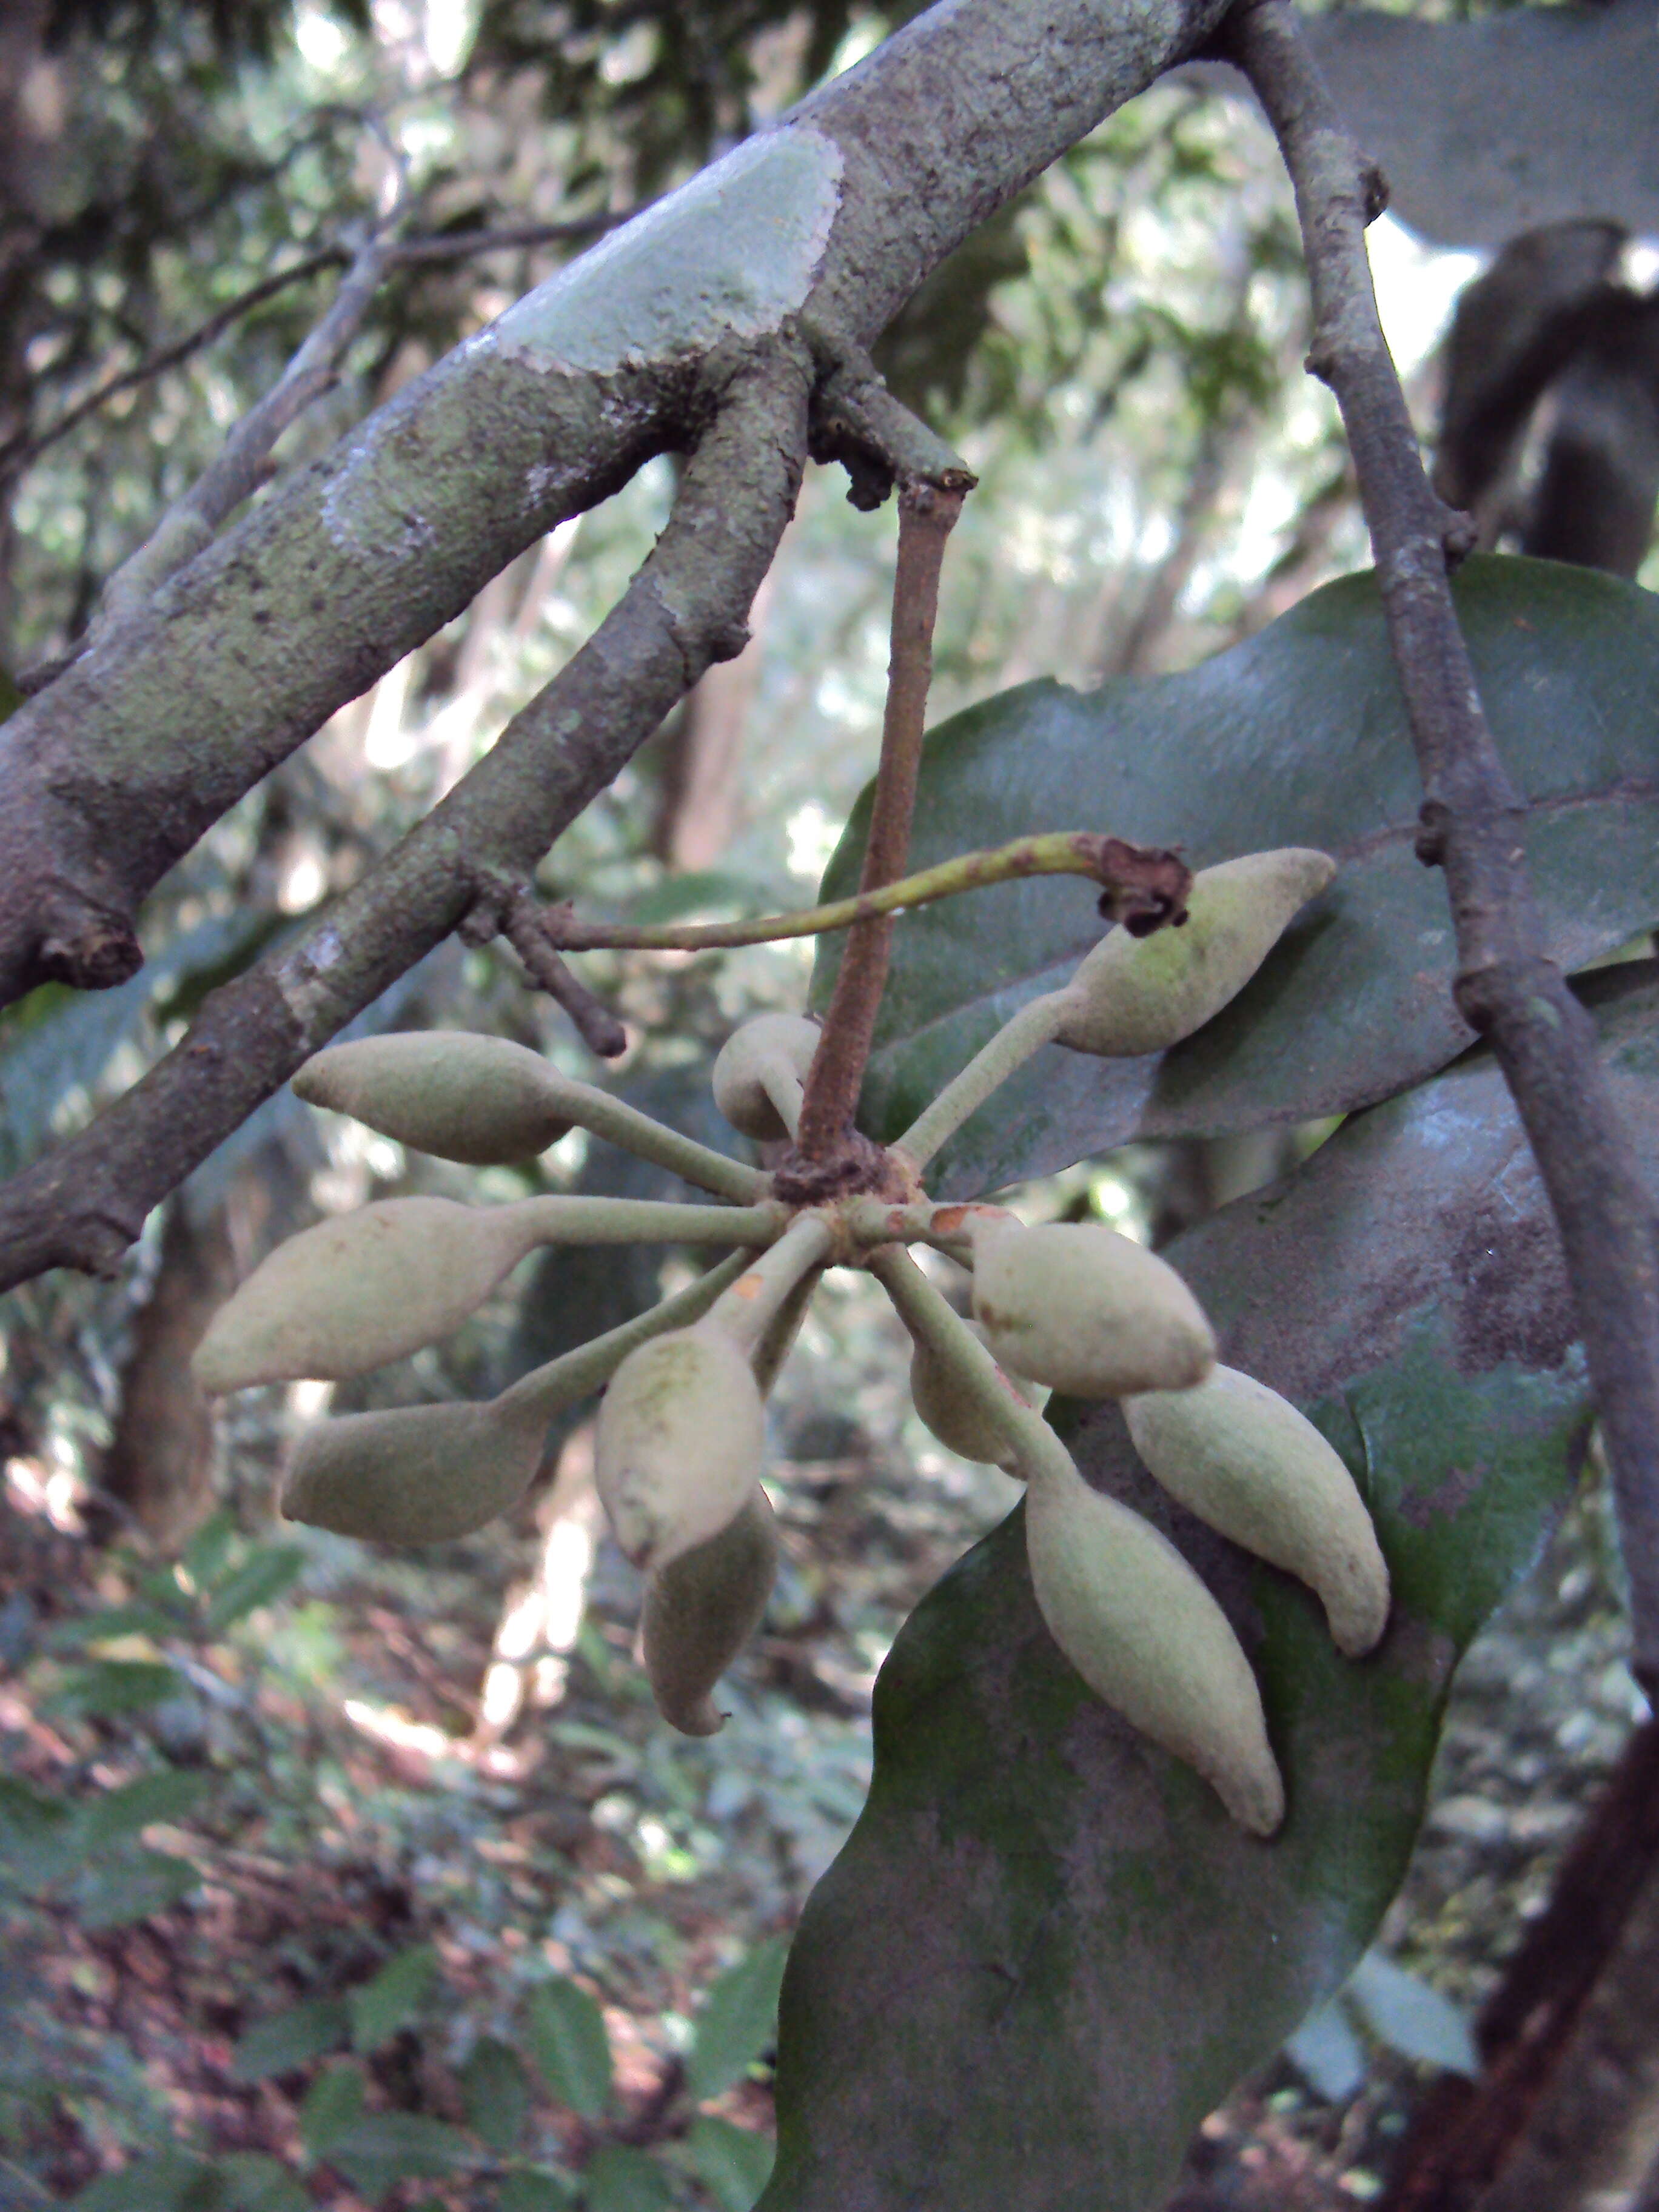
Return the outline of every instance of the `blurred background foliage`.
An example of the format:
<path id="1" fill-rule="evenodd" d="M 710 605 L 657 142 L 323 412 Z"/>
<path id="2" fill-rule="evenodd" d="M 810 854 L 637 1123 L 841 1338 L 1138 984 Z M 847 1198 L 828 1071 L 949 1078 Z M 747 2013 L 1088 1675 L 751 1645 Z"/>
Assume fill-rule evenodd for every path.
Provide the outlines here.
<path id="1" fill-rule="evenodd" d="M 274 1522 L 274 1469 L 297 1425 L 327 1408 L 483 1393 L 651 1300 L 688 1258 L 561 1255 L 509 1286 L 453 1341 L 354 1386 L 250 1392 L 213 1417 L 185 1364 L 210 1312 L 271 1244 L 319 1213 L 415 1188 L 489 1199 L 537 1188 L 650 1192 L 649 1171 L 572 1137 L 528 1171 L 449 1170 L 281 1096 L 164 1208 L 119 1285 L 52 1278 L 9 1298 L 0 1375 L 0 2205 L 295 2207 L 750 2205 L 769 2159 L 768 2064 L 780 1941 L 862 1802 L 871 1681 L 900 1620 L 945 1566 L 1006 1510 L 1012 1486 L 943 1451 L 909 1413 L 899 1327 L 857 1279 L 832 1279 L 771 1407 L 785 1568 L 719 1737 L 688 1743 L 658 1726 L 630 1654 L 638 1589 L 599 1532 L 585 1422 L 568 1423 L 524 1510 L 465 1544 L 402 1557 Z M 917 12 L 825 0 L 13 0 L 0 22 L 0 663 L 16 675 L 52 659 L 84 627 L 103 580 L 195 477 L 316 321 L 356 240 L 401 189 L 412 252 L 395 267 L 331 391 L 283 440 L 281 468 L 304 462 L 605 226 L 678 182 Z M 1365 551 L 1333 405 L 1302 374 L 1308 315 L 1288 193 L 1255 114 L 1200 84 L 1166 83 L 1109 122 L 960 250 L 887 335 L 881 365 L 981 474 L 949 559 L 934 715 L 1038 673 L 1076 682 L 1183 665 L 1256 629 Z M 456 780 L 592 628 L 650 545 L 673 485 L 668 460 L 520 560 L 218 825 L 151 901 L 142 974 L 106 994 L 44 989 L 0 1022 L 0 1164 L 9 1171 L 136 1079 L 211 988 L 339 890 Z M 632 921 L 763 911 L 806 902 L 874 754 L 884 676 L 892 516 L 855 514 L 834 472 L 815 473 L 755 613 L 750 650 L 710 677 L 547 862 L 547 890 Z M 1459 1695 L 1436 1814 L 1389 1939 L 1462 2006 L 1474 2002 L 1634 1713 L 1597 1498 L 1591 1494 Z M 1308 2048 L 1218 2115 L 1195 2153 L 1185 2204 L 1364 2200 L 1437 2030 L 1353 2040 Z M 592 956 L 586 971 L 628 1021 L 630 1053 L 605 1079 L 708 1141 L 736 1147 L 706 1099 L 708 1061 L 735 1019 L 801 1000 L 811 950 L 786 945 L 718 957 Z M 1316 1133 L 1153 1148 L 1087 1163 L 1024 1195 L 1035 1218 L 1103 1218 L 1153 1242 L 1273 1174 Z M 515 1036 L 592 1079 L 583 1050 L 500 954 L 446 947 L 373 1010 L 362 1026 L 464 1025 Z M 1384 319 L 1425 428 L 1437 402 L 1436 344 L 1478 259 L 1428 251 L 1386 221 L 1372 234 Z"/>

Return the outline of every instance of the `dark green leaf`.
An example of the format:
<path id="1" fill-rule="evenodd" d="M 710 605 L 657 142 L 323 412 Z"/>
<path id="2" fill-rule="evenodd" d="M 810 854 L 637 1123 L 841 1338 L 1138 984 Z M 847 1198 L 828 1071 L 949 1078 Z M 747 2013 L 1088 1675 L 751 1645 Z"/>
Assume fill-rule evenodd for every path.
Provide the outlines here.
<path id="1" fill-rule="evenodd" d="M 919 2173 L 953 2212 L 1147 2211 L 1164 2203 L 1191 2130 L 1243 2073 L 1271 2054 L 1358 1961 L 1401 1878 L 1419 1821 L 1450 1673 L 1461 1651 L 1534 1559 L 1580 1463 L 1591 1407 L 1547 1203 L 1495 1066 L 1478 1054 L 1418 1091 L 1352 1120 L 1294 1176 L 1224 1211 L 1170 1248 L 1217 1326 L 1224 1358 L 1298 1401 L 1346 1459 L 1367 1495 L 1392 1571 L 1395 1610 L 1384 1644 L 1362 1664 L 1337 1655 L 1309 1593 L 1202 1529 L 1159 1492 L 1135 1460 L 1117 1407 L 1055 1409 L 1085 1473 L 1148 1516 L 1187 1552 L 1233 1616 L 1256 1667 L 1290 1800 L 1285 1828 L 1266 1844 L 1232 1825 L 1206 1784 L 1093 1699 L 1049 1638 L 1030 1594 L 1019 1510 L 947 1576 L 907 1623 L 878 1681 L 872 1794 L 852 1839 L 809 1901 L 783 1986 L 778 2092 L 780 2154 L 765 2212 L 902 2201 Z M 1659 997 L 1649 971 L 1639 988 L 1620 969 L 1598 986 L 1605 1066 L 1651 1188 L 1659 1188 Z"/>
<path id="2" fill-rule="evenodd" d="M 306 1554 L 295 1546 L 267 1546 L 259 1547 L 231 1574 L 214 1588 L 206 1609 L 206 1625 L 210 1633 L 219 1634 L 260 1607 L 270 1604 L 292 1584 L 304 1568 Z"/>
<path id="3" fill-rule="evenodd" d="M 72 1868 L 76 1860 L 76 1832 L 72 1808 L 12 1778 L 0 1777 L 0 1866 L 15 1881 L 31 1887 L 47 1884 Z"/>
<path id="4" fill-rule="evenodd" d="M 158 1637 L 177 1633 L 186 1615 L 182 1596 L 174 1585 L 174 1593 L 180 1601 L 176 1610 L 140 1601 L 102 1608 L 74 1620 L 54 1624 L 44 1640 L 50 1650 L 78 1650 L 88 1644 L 132 1634 Z"/>
<path id="5" fill-rule="evenodd" d="M 688 2150 L 699 2179 L 726 2212 L 751 2212 L 769 2176 L 775 2159 L 775 2146 L 770 2138 L 711 2115 L 702 2115 L 695 2121 L 688 2138 Z"/>
<path id="6" fill-rule="evenodd" d="M 240 2038 L 231 2067 L 234 2079 L 247 2083 L 295 2069 L 345 2043 L 351 2024 L 345 2003 L 337 1999 L 319 1998 L 307 2002 L 256 2024 Z"/>
<path id="7" fill-rule="evenodd" d="M 173 1822 L 185 1816 L 200 1801 L 209 1786 L 209 1778 L 198 1772 L 165 1767 L 101 1795 L 80 1808 L 77 1820 L 83 1850 L 90 1851 L 133 1837 L 152 1822 Z"/>
<path id="8" fill-rule="evenodd" d="M 329 2163 L 343 2172 L 365 2196 L 377 2203 L 403 2179 L 430 2178 L 453 2172 L 470 2164 L 471 2154 L 460 2132 L 436 2118 L 420 2114 L 390 2112 L 362 2114 L 330 2140 L 325 2153 Z"/>
<path id="9" fill-rule="evenodd" d="M 217 2162 L 229 2204 L 237 2212 L 310 2212 L 312 2199 L 294 2176 L 276 2160 L 257 2154 L 237 2152 Z"/>
<path id="10" fill-rule="evenodd" d="M 1346 1996 L 1378 2039 L 1400 2055 L 1441 2069 L 1477 2077 L 1481 2069 L 1465 2014 L 1441 1993 L 1375 1949 L 1359 1960 L 1347 1986 Z"/>
<path id="11" fill-rule="evenodd" d="M 686 2063 L 688 2086 L 693 2098 L 700 2100 L 716 2096 L 736 2082 L 773 2043 L 775 2036 L 779 1988 L 788 1946 L 785 1938 L 775 1937 L 764 1941 L 713 1984 L 698 2016 L 694 2039 Z"/>
<path id="12" fill-rule="evenodd" d="M 353 2044 L 359 2051 L 372 2051 L 388 2041 L 416 2016 L 427 1996 L 438 1969 L 437 1952 L 430 1944 L 410 1947 L 393 1958 L 367 1984 L 348 1994 Z"/>
<path id="13" fill-rule="evenodd" d="M 612 2068 L 609 2042 L 602 2012 L 592 1996 L 573 1982 L 561 1977 L 537 1985 L 526 2004 L 525 2047 L 554 2095 L 583 2117 L 594 2117 L 604 2110 L 610 2095 Z"/>
<path id="14" fill-rule="evenodd" d="M 104 2174 L 70 2201 L 70 2212 L 207 2212 L 224 2201 L 222 2194 L 214 2188 L 212 2170 L 202 2160 L 181 2151 L 168 2149 L 133 2160 L 118 2172 Z"/>
<path id="15" fill-rule="evenodd" d="M 585 2212 L 665 2212 L 672 2199 L 672 2188 L 661 2166 L 644 2151 L 623 2146 L 606 2145 L 595 2153 L 580 2177 Z"/>
<path id="16" fill-rule="evenodd" d="M 547 2167 L 525 2167 L 514 2172 L 504 2180 L 497 2201 L 497 2212 L 562 2212 L 576 2200 L 575 2185 L 566 2177 Z"/>
<path id="17" fill-rule="evenodd" d="M 94 1931 L 126 1925 L 169 1908 L 198 1886 L 202 1876 L 190 1862 L 173 1855 L 145 1850 L 109 1860 L 82 1872 L 70 1895 L 82 1925 Z"/>
<path id="18" fill-rule="evenodd" d="M 307 2151 L 314 2158 L 327 2156 L 332 2146 L 362 2116 L 367 2082 L 360 2066 L 348 2063 L 325 2070 L 319 2075 L 307 2091 L 299 2112 L 299 2130 Z"/>
<path id="19" fill-rule="evenodd" d="M 227 1510 L 216 1511 L 192 1535 L 185 1547 L 181 1561 L 198 1591 L 210 1589 L 226 1564 L 237 1535 L 234 1516 Z"/>
<path id="20" fill-rule="evenodd" d="M 512 2153 L 523 2129 L 530 2107 L 530 2086 L 516 2052 L 495 2038 L 482 2038 L 461 2071 L 460 2082 L 469 2125 L 491 2151 L 503 2157 Z"/>
<path id="21" fill-rule="evenodd" d="M 980 1111 L 943 1155 L 929 1186 L 967 1196 L 1144 1136 L 1205 1134 L 1335 1114 L 1391 1094 L 1449 1061 L 1469 1040 L 1450 997 L 1454 950 L 1443 883 L 1413 852 L 1420 791 L 1373 579 L 1361 574 L 1318 591 L 1257 636 L 1179 676 L 1114 681 L 1087 695 L 1048 682 L 1028 684 L 955 716 L 927 741 L 911 866 L 1040 830 L 1091 829 L 1183 848 L 1194 866 L 1286 843 L 1316 846 L 1339 857 L 1343 870 L 1230 1009 L 1163 1057 L 1106 1061 L 1049 1047 Z M 1588 569 L 1491 557 L 1468 562 L 1455 588 L 1483 694 L 1509 773 L 1532 803 L 1524 834 L 1552 951 L 1571 969 L 1617 946 L 1659 918 L 1659 786 L 1650 704 L 1659 681 L 1659 598 Z M 1021 1002 L 1062 981 L 1101 931 L 1087 886 L 1073 878 L 1006 884 L 926 909 L 901 921 L 862 1112 L 863 1126 L 890 1140 Z M 826 896 L 851 889 L 862 852 L 866 800 L 824 878 Z M 822 944 L 812 1001 L 823 1005 L 842 939 Z"/>
<path id="22" fill-rule="evenodd" d="M 92 1662 L 71 1672 L 48 1701 L 50 1710 L 89 1716 L 109 1717 L 143 1711 L 179 1692 L 184 1686 L 175 1668 L 161 1662 L 102 1660 Z"/>

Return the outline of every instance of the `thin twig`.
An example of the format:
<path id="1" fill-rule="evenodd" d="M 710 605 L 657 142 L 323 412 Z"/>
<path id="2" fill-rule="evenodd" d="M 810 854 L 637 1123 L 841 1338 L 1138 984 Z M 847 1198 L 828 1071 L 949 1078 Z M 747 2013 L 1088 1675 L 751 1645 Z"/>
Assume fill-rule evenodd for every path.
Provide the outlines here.
<path id="1" fill-rule="evenodd" d="M 1418 854 L 1445 872 L 1458 948 L 1457 1006 L 1496 1051 L 1538 1161 L 1561 1238 L 1613 1474 L 1631 1590 L 1636 1674 L 1650 1696 L 1659 1695 L 1659 1271 L 1653 1212 L 1601 1069 L 1593 1026 L 1548 951 L 1523 858 L 1516 797 L 1492 741 L 1449 587 L 1447 555 L 1468 550 L 1467 523 L 1437 500 L 1423 473 L 1416 438 L 1377 317 L 1363 234 L 1386 198 L 1382 179 L 1354 147 L 1312 59 L 1291 0 L 1261 0 L 1224 25 L 1220 51 L 1244 70 L 1273 125 L 1295 191 L 1316 315 L 1310 368 L 1331 386 L 1343 414 L 1376 562 L 1380 589 L 1425 792 Z"/>
<path id="2" fill-rule="evenodd" d="M 166 512 L 148 540 L 109 577 L 88 637 L 91 642 L 144 603 L 159 585 L 210 543 L 222 523 L 269 477 L 270 453 L 281 434 L 333 384 L 340 361 L 362 327 L 389 264 L 396 209 L 376 227 L 356 253 L 328 311 L 306 338 L 276 384 L 234 428 L 221 452 L 191 488 Z"/>
<path id="3" fill-rule="evenodd" d="M 932 667 L 932 642 L 945 547 L 963 505 L 963 493 L 913 481 L 901 486 L 889 680 L 882 745 L 860 884 L 860 892 L 876 891 L 902 876 L 908 849 Z M 853 926 L 826 1015 L 823 1035 L 806 1083 L 797 1149 L 804 1160 L 818 1165 L 831 1159 L 851 1132 L 886 975 L 895 921 L 887 914 Z"/>
<path id="4" fill-rule="evenodd" d="M 19 474 L 94 414 L 125 392 L 135 389 L 210 344 L 234 323 L 272 297 L 328 268 L 343 264 L 350 258 L 345 247 L 334 244 L 249 287 L 183 337 L 152 352 L 129 368 L 106 379 L 32 440 L 17 435 L 0 447 L 0 480 Z"/>
<path id="5" fill-rule="evenodd" d="M 701 951 L 733 948 L 838 932 L 868 919 L 913 909 L 979 888 L 1038 876 L 1075 874 L 1102 885 L 1101 911 L 1139 936 L 1181 915 L 1191 872 L 1176 854 L 1092 832 L 1050 832 L 1013 840 L 1002 847 L 965 854 L 874 890 L 794 913 L 722 923 L 640 925 L 580 922 L 556 908 L 543 915 L 544 927 L 561 951 L 620 950 Z"/>
<path id="6" fill-rule="evenodd" d="M 0 446 L 0 482 L 18 476 L 108 403 L 188 360 L 269 300 L 329 268 L 348 264 L 353 258 L 349 246 L 335 242 L 249 287 L 191 330 L 98 385 L 32 439 L 18 434 Z M 444 264 L 499 251 L 524 250 L 544 245 L 585 244 L 632 219 L 640 208 L 561 222 L 443 234 L 404 240 L 388 247 L 385 258 L 389 268 Z"/>
<path id="7" fill-rule="evenodd" d="M 533 984 L 564 1008 L 584 1042 L 599 1057 L 616 1059 L 628 1049 L 627 1030 L 614 1012 L 573 973 L 556 949 L 561 939 L 556 915 L 543 908 L 526 884 L 493 885 L 461 929 L 466 941 L 483 944 L 499 933 L 513 946 Z"/>

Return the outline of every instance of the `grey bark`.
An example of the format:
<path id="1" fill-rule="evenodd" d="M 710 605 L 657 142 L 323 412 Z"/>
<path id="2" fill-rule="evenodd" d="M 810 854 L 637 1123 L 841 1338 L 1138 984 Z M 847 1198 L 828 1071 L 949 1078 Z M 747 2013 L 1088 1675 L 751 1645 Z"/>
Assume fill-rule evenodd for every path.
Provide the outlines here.
<path id="1" fill-rule="evenodd" d="M 1004 0 L 943 0 L 866 61 L 533 292 L 377 411 L 323 461 L 298 473 L 13 718 L 0 758 L 0 1005 L 46 976 L 92 986 L 131 972 L 136 913 L 147 890 L 231 804 L 338 708 L 464 608 L 485 581 L 556 523 L 608 495 L 653 453 L 693 443 L 737 362 L 788 331 L 810 331 L 820 356 L 865 349 L 947 252 L 1077 139 L 1188 51 L 1221 15 L 1218 0 L 1139 0 L 1107 12 L 1094 0 L 1009 8 Z"/>
<path id="2" fill-rule="evenodd" d="M 601 629 L 447 798 L 306 936 L 210 997 L 183 1042 L 97 1122 L 0 1191 L 0 1289 L 61 1263 L 110 1272 L 156 1205 L 307 1057 L 472 912 L 489 884 L 527 880 L 560 831 L 600 792 L 710 664 L 742 649 L 744 618 L 789 516 L 808 442 L 809 402 L 823 391 L 825 450 L 864 449 L 864 476 L 934 467 L 942 452 L 868 385 L 866 344 L 958 240 L 1104 116 L 1190 51 L 1221 15 L 1220 0 L 1055 0 L 1011 9 L 1003 0 L 944 0 L 860 65 L 516 305 L 271 496 L 9 722 L 0 738 L 0 1005 L 47 975 L 90 983 L 130 958 L 132 917 L 145 891 L 221 812 L 331 714 L 439 627 L 552 523 L 602 498 L 654 451 L 695 448 L 669 531 Z"/>

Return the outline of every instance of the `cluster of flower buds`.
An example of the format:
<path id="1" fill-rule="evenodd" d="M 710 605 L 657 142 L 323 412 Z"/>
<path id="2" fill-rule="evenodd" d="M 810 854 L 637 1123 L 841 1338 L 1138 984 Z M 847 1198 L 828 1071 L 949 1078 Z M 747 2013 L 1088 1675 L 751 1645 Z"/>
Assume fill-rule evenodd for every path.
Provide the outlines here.
<path id="1" fill-rule="evenodd" d="M 195 1363 L 210 1390 L 305 1376 L 341 1379 L 434 1341 L 467 1317 L 531 1250 L 566 1242 L 673 1241 L 732 1247 L 727 1260 L 647 1313 L 523 1378 L 493 1401 L 351 1415 L 318 1423 L 301 1438 L 283 1490 L 289 1515 L 351 1534 L 414 1544 L 465 1534 L 517 1503 L 534 1477 L 551 1416 L 604 1388 L 596 1437 L 597 1485 L 620 1547 L 645 1573 L 642 1651 L 658 1709 L 687 1734 L 718 1729 L 713 1691 L 763 1615 L 779 1549 L 763 1475 L 766 1395 L 825 1266 L 863 1266 L 886 1288 L 913 1338 L 912 1392 L 921 1418 L 946 1445 L 1025 1480 L 1027 1547 L 1037 1603 L 1060 1649 L 1098 1696 L 1210 1780 L 1237 1820 L 1265 1836 L 1283 1819 L 1284 1795 L 1254 1674 L 1225 1615 L 1181 1553 L 1142 1516 L 1091 1488 L 1037 1407 L 1042 1390 L 1121 1401 L 1137 1449 L 1157 1481 L 1199 1518 L 1315 1589 L 1345 1654 L 1372 1649 L 1389 1615 L 1389 1577 L 1366 1509 L 1341 1458 L 1297 1409 L 1251 1378 L 1218 1364 L 1210 1322 L 1176 1272 L 1133 1240 L 1097 1224 L 1026 1225 L 996 1206 L 939 1206 L 921 1196 L 921 1170 L 994 1087 L 1045 1042 L 1120 1056 L 1163 1049 L 1199 1028 L 1243 988 L 1291 918 L 1334 873 L 1325 854 L 1293 849 L 1244 857 L 1194 878 L 1186 925 L 1140 939 L 1114 931 L 1084 960 L 1069 985 L 1022 1008 L 889 1152 L 890 1185 L 915 1194 L 900 1204 L 866 1191 L 819 1203 L 786 1200 L 766 1173 L 708 1150 L 503 1041 L 441 1030 L 391 1036 L 325 1049 L 296 1078 L 295 1090 L 422 1151 L 472 1164 L 525 1159 L 578 1125 L 669 1168 L 723 1202 L 682 1205 L 555 1195 L 482 1209 L 423 1197 L 381 1202 L 307 1231 L 276 1251 L 216 1316 Z M 715 1062 L 714 1095 L 732 1126 L 757 1139 L 793 1137 L 819 1031 L 802 1018 L 773 1014 L 744 1025 Z M 972 1273 L 972 1320 L 963 1318 L 904 1249 L 939 1249 Z"/>

